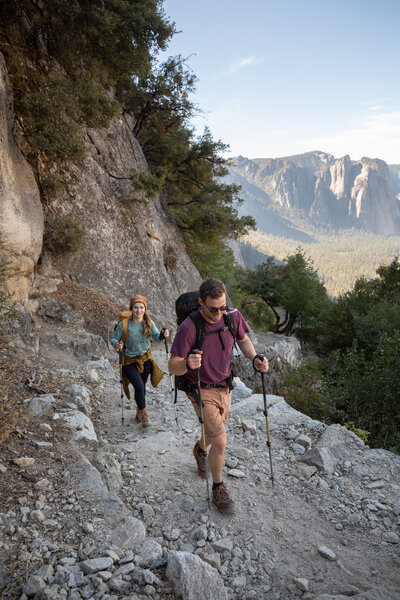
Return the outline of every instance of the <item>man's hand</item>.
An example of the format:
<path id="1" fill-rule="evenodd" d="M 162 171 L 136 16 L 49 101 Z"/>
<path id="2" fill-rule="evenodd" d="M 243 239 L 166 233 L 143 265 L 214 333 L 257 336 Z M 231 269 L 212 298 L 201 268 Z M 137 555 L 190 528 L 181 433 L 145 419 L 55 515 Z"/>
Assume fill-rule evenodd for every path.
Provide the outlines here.
<path id="1" fill-rule="evenodd" d="M 201 367 L 202 357 L 202 351 L 197 351 L 196 353 L 190 352 L 187 357 L 186 362 L 187 367 L 191 370 L 195 370 L 200 368 Z"/>
<path id="2" fill-rule="evenodd" d="M 265 356 L 263 355 L 257 354 L 253 359 L 253 367 L 258 371 L 263 372 L 267 372 L 269 368 L 269 363 Z"/>

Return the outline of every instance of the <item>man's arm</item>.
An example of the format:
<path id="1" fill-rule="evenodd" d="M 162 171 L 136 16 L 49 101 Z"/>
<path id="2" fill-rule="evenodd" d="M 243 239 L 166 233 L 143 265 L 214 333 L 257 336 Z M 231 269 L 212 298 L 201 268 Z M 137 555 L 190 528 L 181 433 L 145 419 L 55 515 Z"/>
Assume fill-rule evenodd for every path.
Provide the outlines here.
<path id="1" fill-rule="evenodd" d="M 254 348 L 253 344 L 246 334 L 242 340 L 237 340 L 237 343 L 240 349 L 243 354 L 248 360 L 252 361 L 257 354 Z M 269 366 L 268 361 L 264 356 L 264 360 L 260 360 L 259 358 L 255 358 L 254 362 L 254 366 L 255 366 L 257 370 L 265 372 L 268 371 Z"/>

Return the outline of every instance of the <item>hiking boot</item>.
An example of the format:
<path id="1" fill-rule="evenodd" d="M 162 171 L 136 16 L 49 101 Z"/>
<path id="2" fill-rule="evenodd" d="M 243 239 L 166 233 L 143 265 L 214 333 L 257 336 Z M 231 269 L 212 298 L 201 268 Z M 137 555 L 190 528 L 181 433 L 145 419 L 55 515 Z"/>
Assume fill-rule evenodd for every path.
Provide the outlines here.
<path id="1" fill-rule="evenodd" d="M 230 494 L 225 485 L 223 483 L 218 486 L 212 490 L 212 499 L 213 503 L 221 513 L 226 514 L 230 514 L 236 511 L 236 506 L 230 495 Z"/>
<path id="2" fill-rule="evenodd" d="M 142 427 L 147 427 L 151 425 L 151 422 L 148 415 L 147 410 L 145 407 L 144 409 L 140 410 L 138 409 L 136 413 L 136 419 L 137 421 L 142 423 Z"/>
<path id="3" fill-rule="evenodd" d="M 199 442 L 200 441 L 197 441 L 193 449 L 193 454 L 195 458 L 197 465 L 197 471 L 198 475 L 204 479 L 206 478 L 205 462 L 204 457 L 204 453 L 201 448 Z M 209 472 L 209 468 L 207 464 L 207 473 Z"/>

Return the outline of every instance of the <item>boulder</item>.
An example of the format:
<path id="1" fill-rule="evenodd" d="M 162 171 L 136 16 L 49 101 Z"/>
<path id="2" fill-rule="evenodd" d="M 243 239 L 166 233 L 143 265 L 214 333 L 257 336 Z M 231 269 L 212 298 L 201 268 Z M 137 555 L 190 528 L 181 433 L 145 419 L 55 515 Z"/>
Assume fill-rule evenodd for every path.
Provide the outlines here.
<path id="1" fill-rule="evenodd" d="M 187 552 L 171 551 L 168 554 L 168 562 L 166 572 L 167 577 L 174 587 L 176 596 L 185 600 L 228 600 L 228 595 L 218 571 L 209 564 L 196 555 Z"/>

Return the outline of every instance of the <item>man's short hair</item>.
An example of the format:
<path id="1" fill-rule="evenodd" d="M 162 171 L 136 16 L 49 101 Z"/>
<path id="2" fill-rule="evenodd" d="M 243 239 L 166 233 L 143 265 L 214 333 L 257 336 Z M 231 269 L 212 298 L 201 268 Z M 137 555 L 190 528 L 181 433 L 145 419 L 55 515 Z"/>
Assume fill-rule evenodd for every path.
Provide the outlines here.
<path id="1" fill-rule="evenodd" d="M 208 278 L 201 283 L 199 290 L 199 295 L 201 299 L 205 302 L 207 297 L 214 299 L 218 298 L 224 294 L 226 294 L 226 290 L 225 286 L 222 281 L 216 278 Z"/>

